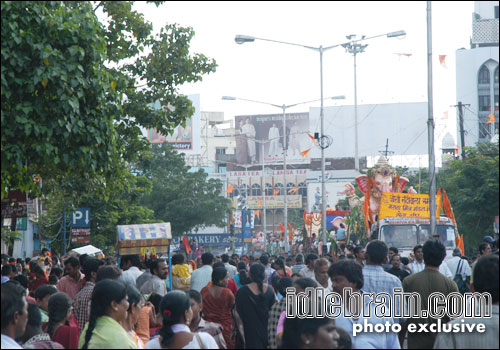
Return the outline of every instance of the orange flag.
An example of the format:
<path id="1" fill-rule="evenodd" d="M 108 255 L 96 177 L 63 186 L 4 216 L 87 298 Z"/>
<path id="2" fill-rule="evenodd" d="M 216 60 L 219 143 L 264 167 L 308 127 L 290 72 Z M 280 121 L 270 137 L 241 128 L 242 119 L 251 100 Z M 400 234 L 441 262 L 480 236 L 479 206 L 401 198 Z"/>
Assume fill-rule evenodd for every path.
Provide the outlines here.
<path id="1" fill-rule="evenodd" d="M 439 55 L 439 58 L 440 64 L 443 68 L 447 68 L 445 60 L 447 55 Z"/>
<path id="2" fill-rule="evenodd" d="M 278 189 L 276 189 L 273 191 L 274 195 L 279 195 L 277 194 L 281 191 Z"/>
<path id="3" fill-rule="evenodd" d="M 304 158 L 308 158 L 308 156 L 310 149 L 309 149 L 307 150 L 306 150 L 302 152 L 301 153 L 302 157 Z"/>
<path id="4" fill-rule="evenodd" d="M 285 232 L 285 228 L 283 224 L 280 224 L 280 230 L 283 232 Z"/>
<path id="5" fill-rule="evenodd" d="M 296 194 L 298 192 L 299 188 L 298 187 L 294 187 L 296 188 L 293 188 L 289 190 L 288 189 L 288 193 L 292 193 Z"/>
<path id="6" fill-rule="evenodd" d="M 395 53 L 393 54 L 397 55 L 401 57 L 402 56 L 410 57 L 413 55 L 410 53 Z"/>
<path id="7" fill-rule="evenodd" d="M 182 243 L 184 246 L 187 254 L 191 254 L 191 248 L 189 244 L 188 240 L 186 236 L 184 236 L 182 242 Z"/>
<path id="8" fill-rule="evenodd" d="M 230 184 L 232 185 L 229 185 L 227 191 L 226 189 L 226 193 L 233 193 L 234 187 L 234 185 Z"/>
<path id="9" fill-rule="evenodd" d="M 460 235 L 460 239 L 457 244 L 457 246 L 461 251 L 463 256 L 464 254 L 465 256 L 464 243 L 463 239 L 463 235 L 464 234 Z"/>
<path id="10" fill-rule="evenodd" d="M 259 199 L 257 204 L 260 208 L 262 205 L 262 203 Z"/>
<path id="11" fill-rule="evenodd" d="M 436 215 L 438 219 L 438 221 L 440 216 L 442 205 L 442 200 L 438 201 L 437 200 L 437 204 Z M 441 189 L 439 188 L 436 195 L 437 198 L 441 196 Z"/>
<path id="12" fill-rule="evenodd" d="M 254 210 L 254 214 L 260 221 L 260 210 Z"/>
<path id="13" fill-rule="evenodd" d="M 486 124 L 490 124 L 495 123 L 496 120 L 495 117 L 494 113 L 492 113 L 488 115 L 489 119 L 486 123 Z"/>
<path id="14" fill-rule="evenodd" d="M 290 223 L 288 223 L 289 232 L 290 231 L 292 231 L 292 227 Z"/>
<path id="15" fill-rule="evenodd" d="M 310 137 L 314 144 L 315 146 L 317 144 L 317 140 L 314 138 L 315 137 L 308 133 L 306 134 Z"/>

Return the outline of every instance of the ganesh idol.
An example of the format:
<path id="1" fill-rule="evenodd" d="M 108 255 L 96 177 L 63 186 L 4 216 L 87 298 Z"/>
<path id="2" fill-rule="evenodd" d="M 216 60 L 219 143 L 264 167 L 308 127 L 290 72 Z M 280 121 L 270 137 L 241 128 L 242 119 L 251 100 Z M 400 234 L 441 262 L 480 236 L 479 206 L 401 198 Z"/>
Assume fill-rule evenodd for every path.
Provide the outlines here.
<path id="1" fill-rule="evenodd" d="M 399 176 L 394 168 L 389 165 L 386 157 L 381 156 L 378 160 L 374 167 L 369 170 L 367 174 L 360 175 L 354 178 L 364 195 L 362 198 L 356 196 L 353 184 L 347 184 L 345 193 L 349 201 L 351 208 L 362 205 L 365 218 L 365 225 L 369 228 L 369 223 L 375 224 L 379 210 L 382 193 L 392 192 L 393 193 L 402 193 L 409 180 L 405 177 Z M 416 193 L 413 187 L 409 187 L 408 193 Z"/>

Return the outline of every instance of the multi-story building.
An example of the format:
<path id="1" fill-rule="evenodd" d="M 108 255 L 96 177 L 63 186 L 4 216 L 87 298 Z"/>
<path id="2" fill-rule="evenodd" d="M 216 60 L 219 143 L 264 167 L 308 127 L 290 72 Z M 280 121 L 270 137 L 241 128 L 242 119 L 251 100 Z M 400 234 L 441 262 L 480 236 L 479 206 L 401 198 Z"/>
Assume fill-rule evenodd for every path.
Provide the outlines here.
<path id="1" fill-rule="evenodd" d="M 498 134 L 499 124 L 499 74 L 498 70 L 499 54 L 499 8 L 498 1 L 475 1 L 474 12 L 472 16 L 472 28 L 471 49 L 463 49 L 456 50 L 456 88 L 457 102 L 468 105 L 463 109 L 465 146 L 472 146 L 479 142 L 489 141 Z M 457 123 L 458 135 L 460 135 L 460 119 Z"/>

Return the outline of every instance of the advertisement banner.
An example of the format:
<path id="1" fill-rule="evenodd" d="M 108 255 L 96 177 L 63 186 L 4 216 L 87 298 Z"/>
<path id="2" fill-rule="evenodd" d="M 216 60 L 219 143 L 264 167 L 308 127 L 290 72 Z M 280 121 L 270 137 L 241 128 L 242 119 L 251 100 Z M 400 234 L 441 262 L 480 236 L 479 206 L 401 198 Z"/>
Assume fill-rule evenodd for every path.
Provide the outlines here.
<path id="1" fill-rule="evenodd" d="M 279 209 L 284 208 L 284 196 L 280 195 L 274 196 L 266 196 L 266 209 Z M 252 209 L 264 209 L 264 200 L 263 196 L 247 196 L 246 200 L 247 208 Z M 287 208 L 302 208 L 302 195 L 287 195 Z"/>
<path id="2" fill-rule="evenodd" d="M 90 228 L 72 228 L 71 231 L 71 243 L 75 243 L 80 244 L 80 243 L 89 244 L 91 240 L 91 233 Z"/>
<path id="3" fill-rule="evenodd" d="M 6 218 L 8 218 L 27 217 L 27 205 L 20 205 L 16 202 L 15 201 L 13 206 L 9 203 L 6 203 L 2 202 L 1 211 L 1 217 Z"/>
<path id="4" fill-rule="evenodd" d="M 150 224 L 128 225 L 117 225 L 118 237 L 119 241 L 139 240 L 152 239 L 172 239 L 171 231 L 171 227 L 170 223 L 158 223 L 154 224 Z"/>
<path id="5" fill-rule="evenodd" d="M 199 246 L 206 246 L 204 247 L 213 246 L 228 246 L 232 245 L 231 239 L 231 234 L 193 234 L 188 236 L 188 240 L 193 239 L 197 242 Z M 242 242 L 241 235 L 236 234 L 234 237 L 236 239 L 235 246 L 241 246 Z M 172 244 L 175 245 L 180 243 L 183 237 L 176 237 L 172 240 Z"/>
<path id="6" fill-rule="evenodd" d="M 251 243 L 252 239 L 252 227 L 251 222 L 253 225 L 253 217 L 251 220 L 251 216 L 253 216 L 253 211 L 249 210 L 242 210 L 242 234 L 244 243 Z"/>
<path id="7" fill-rule="evenodd" d="M 187 154 L 200 154 L 200 129 L 201 131 L 200 122 L 201 117 L 200 106 L 200 95 L 187 95 L 188 98 L 195 109 L 195 111 L 192 117 L 186 119 L 185 126 L 180 125 L 176 127 L 171 135 L 165 136 L 160 133 L 155 129 L 147 129 L 147 136 L 150 143 L 160 143 L 167 142 L 175 149 L 180 152 Z M 156 102 L 150 105 L 154 109 L 168 108 L 168 106 L 161 106 L 159 102 Z"/>
<path id="8" fill-rule="evenodd" d="M 255 115 L 235 116 L 236 142 L 236 155 L 238 164 L 261 164 L 264 156 L 264 163 L 278 163 L 283 162 L 283 114 L 271 114 L 269 115 Z M 286 113 L 287 161 L 290 164 L 308 164 L 311 159 L 302 157 L 301 152 L 302 152 L 312 147 L 313 142 L 306 133 L 309 128 L 309 113 Z M 264 142 L 264 154 L 262 154 L 261 143 L 254 140 Z"/>
<path id="9" fill-rule="evenodd" d="M 325 182 L 326 200 L 326 209 L 334 209 L 340 200 L 342 200 L 346 198 L 344 191 L 345 191 L 345 185 L 350 182 Z M 309 212 L 316 212 L 321 211 L 322 205 L 322 195 L 321 191 L 322 185 L 319 181 L 318 183 L 308 183 L 307 187 L 308 199 L 308 208 L 307 206 Z"/>
<path id="10" fill-rule="evenodd" d="M 409 218 L 430 219 L 430 214 L 429 204 L 430 200 L 428 194 L 390 193 L 383 193 L 381 199 L 380 205 L 379 220 L 388 217 Z M 437 207 L 440 207 L 441 196 L 436 196 L 436 203 Z"/>
<path id="11" fill-rule="evenodd" d="M 237 228 L 242 228 L 242 211 L 240 210 L 235 210 L 233 213 L 234 223 L 234 227 Z M 252 229 L 254 226 L 254 213 L 252 210 L 250 213 L 250 225 Z"/>

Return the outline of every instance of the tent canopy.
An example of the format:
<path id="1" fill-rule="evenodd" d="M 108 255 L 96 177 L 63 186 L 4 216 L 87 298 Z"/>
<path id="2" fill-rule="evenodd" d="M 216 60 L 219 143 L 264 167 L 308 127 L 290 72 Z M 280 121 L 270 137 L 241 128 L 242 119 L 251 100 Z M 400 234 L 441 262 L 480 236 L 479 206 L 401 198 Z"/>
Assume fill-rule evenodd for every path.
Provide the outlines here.
<path id="1" fill-rule="evenodd" d="M 71 252 L 75 252 L 77 255 L 81 255 L 86 254 L 90 256 L 94 256 L 103 255 L 103 251 L 91 245 L 86 245 L 88 246 L 85 246 L 77 248 L 71 250 Z"/>

